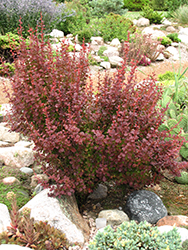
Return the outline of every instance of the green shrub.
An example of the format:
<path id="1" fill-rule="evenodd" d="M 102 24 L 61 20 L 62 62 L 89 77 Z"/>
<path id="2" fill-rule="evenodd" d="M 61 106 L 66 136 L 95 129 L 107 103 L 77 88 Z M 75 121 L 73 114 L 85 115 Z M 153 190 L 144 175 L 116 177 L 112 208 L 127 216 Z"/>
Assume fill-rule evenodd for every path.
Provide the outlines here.
<path id="1" fill-rule="evenodd" d="M 181 42 L 181 39 L 178 38 L 178 33 L 170 33 L 172 34 L 168 34 L 167 37 L 171 39 L 173 42 L 177 42 L 177 43 Z"/>
<path id="2" fill-rule="evenodd" d="M 108 49 L 107 48 L 106 46 L 101 46 L 98 51 L 98 53 L 97 51 L 98 56 L 103 56 L 104 51 Z"/>
<path id="3" fill-rule="evenodd" d="M 188 0 L 165 0 L 165 5 L 168 11 L 169 16 L 170 16 L 172 12 L 179 8 L 179 7 L 183 5 L 188 4 Z"/>
<path id="4" fill-rule="evenodd" d="M 163 11 L 167 10 L 167 6 L 165 4 L 166 0 L 152 0 L 152 8 L 157 11 Z"/>
<path id="5" fill-rule="evenodd" d="M 132 21 L 121 16 L 113 13 L 111 13 L 105 17 L 100 24 L 99 29 L 100 33 L 101 31 L 101 36 L 103 37 L 104 41 L 110 41 L 114 39 L 114 38 L 118 38 L 121 42 L 123 39 L 123 41 L 127 39 L 128 31 L 132 33 L 133 33 L 136 31 L 136 27 L 134 26 Z"/>
<path id="6" fill-rule="evenodd" d="M 82 44 L 84 40 L 85 43 L 89 43 L 90 41 L 90 39 L 93 34 L 91 29 L 87 28 L 86 28 L 84 29 L 83 29 L 79 31 L 76 33 L 75 32 L 75 36 L 77 33 L 78 37 L 78 41 Z"/>
<path id="7" fill-rule="evenodd" d="M 0 57 L 2 60 L 3 61 L 9 62 L 13 62 L 13 59 L 11 50 L 14 46 L 15 47 L 19 46 L 20 41 L 20 37 L 17 35 L 10 32 L 4 35 L 0 35 Z"/>
<path id="8" fill-rule="evenodd" d="M 122 15 L 126 13 L 126 10 L 124 9 L 123 8 L 124 5 L 123 0 L 92 0 L 91 2 L 90 0 L 90 5 L 92 8 L 92 15 L 101 18 L 99 17 L 104 17 L 104 15 L 106 15 L 112 12 L 113 13 L 117 14 Z"/>
<path id="9" fill-rule="evenodd" d="M 171 16 L 172 16 L 172 18 L 176 19 L 174 20 L 182 24 L 188 24 L 188 2 L 187 5 L 183 5 L 181 6 L 173 12 Z"/>
<path id="10" fill-rule="evenodd" d="M 0 64 L 0 76 L 7 76 L 7 74 L 5 73 L 8 69 L 8 74 L 11 75 L 13 75 L 15 70 L 14 63 L 5 63 L 3 64 L 4 65 Z"/>
<path id="11" fill-rule="evenodd" d="M 136 0 L 132 1 L 128 0 L 124 0 L 124 7 L 128 9 L 130 11 L 140 11 L 145 5 L 149 4 L 149 0 Z"/>
<path id="12" fill-rule="evenodd" d="M 161 43 L 162 45 L 167 46 L 171 45 L 172 41 L 170 38 L 166 37 L 158 37 L 158 39 Z"/>
<path id="13" fill-rule="evenodd" d="M 187 250 L 188 248 L 188 239 L 186 240 L 182 243 L 182 247 L 183 249 L 181 250 Z"/>
<path id="14" fill-rule="evenodd" d="M 159 74 L 158 76 L 158 80 L 161 81 L 170 80 L 174 80 L 174 72 L 170 71 L 167 71 L 163 74 Z"/>
<path id="15" fill-rule="evenodd" d="M 104 250 L 109 249 L 120 250 L 136 250 L 134 249 L 144 250 L 148 249 L 153 250 L 160 249 L 181 250 L 181 237 L 178 232 L 176 228 L 166 233 L 160 233 L 157 227 L 153 227 L 145 221 L 138 224 L 134 221 L 129 222 L 125 222 L 120 225 L 115 231 L 109 226 L 105 227 L 103 231 L 98 231 L 93 241 L 89 242 L 89 250 Z"/>
<path id="16" fill-rule="evenodd" d="M 180 177 L 176 176 L 175 179 L 178 183 L 183 184 L 188 184 L 188 172 L 183 171 L 182 170 L 181 175 Z M 187 145 L 188 147 L 188 142 Z M 180 150 L 181 152 L 181 149 Z"/>
<path id="17" fill-rule="evenodd" d="M 72 34 L 83 29 L 87 27 L 89 22 L 90 22 L 91 16 L 91 9 L 89 5 L 87 0 L 74 0 L 70 2 L 66 2 L 66 8 L 68 12 L 70 15 L 66 17 L 66 20 L 61 21 L 57 26 L 58 29 L 63 31 L 65 34 L 66 35 L 72 33 Z M 65 15 L 63 14 L 62 14 L 63 16 Z M 75 14 L 70 14 L 73 13 Z"/>
<path id="18" fill-rule="evenodd" d="M 155 24 L 159 24 L 161 23 L 163 18 L 163 14 L 153 10 L 150 6 L 146 5 L 148 6 L 144 6 L 142 9 L 142 16 L 150 20 L 150 24 L 154 23 Z"/>

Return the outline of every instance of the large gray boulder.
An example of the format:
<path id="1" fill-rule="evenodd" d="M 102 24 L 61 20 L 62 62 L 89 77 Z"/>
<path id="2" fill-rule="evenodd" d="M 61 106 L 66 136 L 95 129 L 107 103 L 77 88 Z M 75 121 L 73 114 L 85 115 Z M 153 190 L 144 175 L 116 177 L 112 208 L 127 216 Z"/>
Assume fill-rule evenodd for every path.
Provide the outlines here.
<path id="1" fill-rule="evenodd" d="M 62 231 L 65 235 L 70 245 L 77 243 L 81 245 L 88 239 L 89 233 L 89 227 L 85 220 L 82 217 L 79 212 L 77 205 L 76 200 L 74 196 L 63 196 L 59 199 L 48 196 L 49 189 L 45 189 L 38 194 L 25 205 L 21 210 L 25 207 L 31 208 L 31 217 L 33 217 L 35 221 L 43 221 L 43 222 L 47 221 L 52 226 Z"/>
<path id="2" fill-rule="evenodd" d="M 160 219 L 167 215 L 167 210 L 162 201 L 156 194 L 150 191 L 144 190 L 138 190 L 140 191 L 135 191 L 132 193 L 130 195 L 127 199 L 125 208 L 123 209 L 125 213 L 129 216 L 130 220 L 135 220 L 139 222 L 147 220 L 146 221 L 152 224 L 154 224 Z"/>

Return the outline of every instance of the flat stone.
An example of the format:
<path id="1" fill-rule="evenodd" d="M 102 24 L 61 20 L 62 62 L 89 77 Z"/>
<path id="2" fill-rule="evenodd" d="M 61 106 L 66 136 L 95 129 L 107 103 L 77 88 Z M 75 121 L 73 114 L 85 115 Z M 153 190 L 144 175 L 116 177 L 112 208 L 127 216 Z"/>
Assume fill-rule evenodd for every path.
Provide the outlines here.
<path id="1" fill-rule="evenodd" d="M 112 209 L 114 210 L 103 210 L 99 213 L 98 218 L 106 218 L 107 224 L 108 225 L 109 225 L 113 226 L 122 224 L 125 221 L 129 221 L 129 218 L 128 217 L 124 212 L 117 209 Z"/>
<path id="2" fill-rule="evenodd" d="M 176 215 L 172 216 L 166 216 L 159 220 L 156 225 L 159 226 L 167 225 L 179 227 L 182 226 L 188 226 L 188 218 L 187 216 L 179 215 Z"/>
<path id="3" fill-rule="evenodd" d="M 26 167 L 22 167 L 21 169 L 20 167 L 20 171 L 26 174 L 31 175 L 33 174 L 33 170 L 30 168 Z"/>
<path id="4" fill-rule="evenodd" d="M 7 185 L 11 185 L 16 183 L 20 183 L 18 179 L 14 177 L 7 177 L 3 179 L 2 182 Z"/>
<path id="5" fill-rule="evenodd" d="M 138 190 L 140 191 L 135 191 L 132 193 L 130 195 L 127 199 L 126 205 L 124 209 L 123 209 L 126 214 L 128 215 L 130 220 L 135 220 L 139 222 L 146 220 L 148 222 L 152 224 L 154 224 L 160 219 L 167 215 L 167 210 L 164 205 L 161 199 L 153 192 L 145 190 Z"/>

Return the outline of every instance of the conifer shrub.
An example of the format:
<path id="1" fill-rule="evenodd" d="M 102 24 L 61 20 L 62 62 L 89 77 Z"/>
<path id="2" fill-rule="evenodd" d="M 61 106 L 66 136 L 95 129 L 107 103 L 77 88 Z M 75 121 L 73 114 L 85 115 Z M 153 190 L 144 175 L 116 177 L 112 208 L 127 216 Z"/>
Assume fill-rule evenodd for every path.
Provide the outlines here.
<path id="1" fill-rule="evenodd" d="M 91 0 L 89 4 L 92 8 L 92 12 L 91 10 L 92 15 L 96 17 L 96 16 L 100 18 L 105 16 L 112 12 L 113 13 L 121 15 L 125 14 L 127 10 L 123 9 L 124 4 L 123 0 L 93 0 L 92 2 Z"/>
<path id="2" fill-rule="evenodd" d="M 142 16 L 148 19 L 149 19 L 151 25 L 152 24 L 161 24 L 163 18 L 163 14 L 153 10 L 153 8 L 148 5 L 147 5 L 143 7 L 142 10 Z"/>
<path id="3" fill-rule="evenodd" d="M 105 17 L 99 25 L 99 29 L 100 33 L 104 40 L 105 41 L 110 41 L 114 39 L 114 38 L 118 38 L 121 42 L 123 39 L 123 41 L 127 40 L 128 34 L 128 30 L 130 33 L 134 33 L 136 30 L 136 28 L 131 20 L 117 14 L 111 13 Z"/>
<path id="4" fill-rule="evenodd" d="M 126 8 L 130 11 L 140 11 L 145 5 L 149 4 L 149 1 L 147 0 L 133 0 L 135 1 L 124 0 L 124 8 Z"/>
<path id="5" fill-rule="evenodd" d="M 42 165 L 43 172 L 48 175 L 50 183 L 42 183 L 44 187 L 51 187 L 51 194 L 56 196 L 78 192 L 89 193 L 98 182 L 113 180 L 118 184 L 125 184 L 137 189 L 147 184 L 156 183 L 161 177 L 164 169 L 168 169 L 176 175 L 180 175 L 180 168 L 183 164 L 176 161 L 180 147 L 183 142 L 179 135 L 172 135 L 167 131 L 157 130 L 164 120 L 165 109 L 156 108 L 162 95 L 162 88 L 155 83 L 154 77 L 149 77 L 139 84 L 136 79 L 136 65 L 132 63 L 129 75 L 125 79 L 125 72 L 127 68 L 127 55 L 129 50 L 128 43 L 124 50 L 125 59 L 121 67 L 110 77 L 107 73 L 103 78 L 99 77 L 95 89 L 92 80 L 88 81 L 88 68 L 87 49 L 83 44 L 83 49 L 79 55 L 68 52 L 66 45 L 62 43 L 61 51 L 56 53 L 55 59 L 50 44 L 44 42 L 43 27 L 41 23 L 41 36 L 31 31 L 29 49 L 28 51 L 25 41 L 21 42 L 18 58 L 15 62 L 15 73 L 11 80 L 13 93 L 9 96 L 12 107 L 8 117 L 8 121 L 12 130 L 27 135 L 29 139 L 34 141 L 38 159 Z"/>

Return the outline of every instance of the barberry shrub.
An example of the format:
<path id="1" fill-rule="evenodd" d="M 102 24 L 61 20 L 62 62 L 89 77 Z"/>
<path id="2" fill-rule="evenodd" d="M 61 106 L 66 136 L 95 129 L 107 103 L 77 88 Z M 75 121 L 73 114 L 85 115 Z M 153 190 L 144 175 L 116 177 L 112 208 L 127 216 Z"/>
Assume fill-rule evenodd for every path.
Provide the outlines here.
<path id="1" fill-rule="evenodd" d="M 51 194 L 58 196 L 64 194 L 70 195 L 74 192 L 91 192 L 96 183 L 113 180 L 118 184 L 126 184 L 136 188 L 140 188 L 147 184 L 155 183 L 161 178 L 164 169 L 168 169 L 176 175 L 180 175 L 179 171 L 181 164 L 176 161 L 181 143 L 180 135 L 172 135 L 167 131 L 158 131 L 159 126 L 163 123 L 165 109 L 156 108 L 163 92 L 161 87 L 156 85 L 154 77 L 147 78 L 139 85 L 136 79 L 136 65 L 133 63 L 129 74 L 125 79 L 125 71 L 127 67 L 127 62 L 126 58 L 129 48 L 125 47 L 125 59 L 121 67 L 112 75 L 98 76 L 97 87 L 88 76 L 88 69 L 87 50 L 83 44 L 83 49 L 78 56 L 68 52 L 67 46 L 63 42 L 60 50 L 54 57 L 50 44 L 44 42 L 44 36 L 41 29 L 40 35 L 31 31 L 29 49 L 24 40 L 21 41 L 18 57 L 15 61 L 15 74 L 12 78 L 12 94 L 9 99 L 12 107 L 8 117 L 12 130 L 22 133 L 34 141 L 38 159 L 42 162 L 44 172 L 49 176 L 50 183 L 43 183 L 44 188 L 51 186 Z"/>

